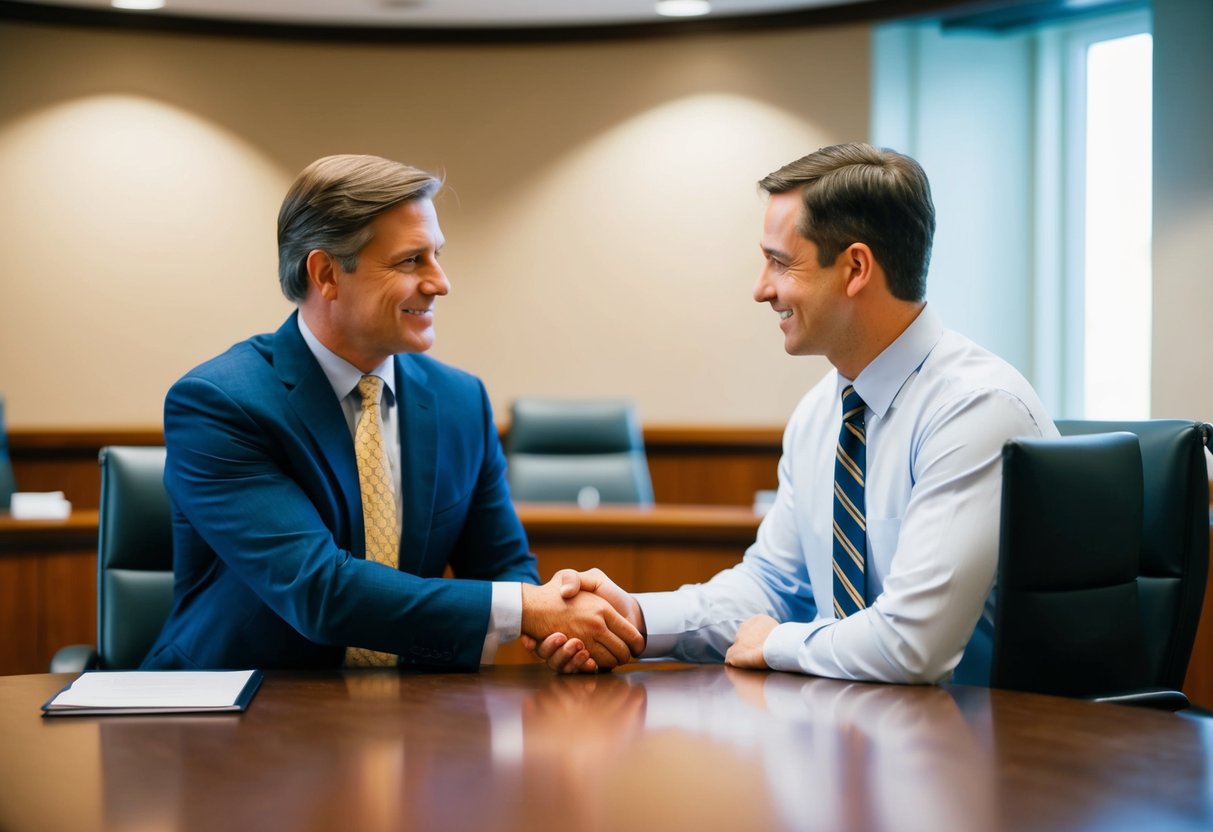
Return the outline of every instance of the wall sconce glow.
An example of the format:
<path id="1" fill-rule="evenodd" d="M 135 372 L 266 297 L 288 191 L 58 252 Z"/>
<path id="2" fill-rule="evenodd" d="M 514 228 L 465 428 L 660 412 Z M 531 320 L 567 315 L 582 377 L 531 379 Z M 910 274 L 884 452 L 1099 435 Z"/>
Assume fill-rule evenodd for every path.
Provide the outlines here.
<path id="1" fill-rule="evenodd" d="M 689 17 L 707 15 L 711 10 L 709 0 L 657 0 L 655 8 L 657 14 L 670 17 Z"/>
<path id="2" fill-rule="evenodd" d="M 165 0 L 111 0 L 111 5 L 115 8 L 127 10 L 155 10 L 163 8 L 165 4 Z"/>

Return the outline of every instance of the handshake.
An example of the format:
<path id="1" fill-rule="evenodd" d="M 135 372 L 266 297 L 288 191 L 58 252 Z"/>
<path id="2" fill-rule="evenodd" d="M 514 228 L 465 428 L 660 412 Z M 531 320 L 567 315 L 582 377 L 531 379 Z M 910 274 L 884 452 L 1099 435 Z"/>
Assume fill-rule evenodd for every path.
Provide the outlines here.
<path id="1" fill-rule="evenodd" d="M 583 573 L 569 568 L 557 571 L 548 583 L 538 586 L 523 583 L 522 641 L 525 647 L 559 673 L 593 672 L 623 664 L 640 654 L 645 646 L 645 630 L 642 612 L 637 601 L 595 567 Z"/>

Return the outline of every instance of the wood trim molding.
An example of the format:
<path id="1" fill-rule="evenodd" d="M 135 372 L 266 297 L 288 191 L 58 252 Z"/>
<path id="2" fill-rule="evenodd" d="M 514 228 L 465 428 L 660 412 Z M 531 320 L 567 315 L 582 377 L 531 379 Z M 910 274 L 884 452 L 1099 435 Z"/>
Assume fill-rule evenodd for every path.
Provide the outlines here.
<path id="1" fill-rule="evenodd" d="M 664 425 L 644 427 L 643 435 L 647 450 L 652 451 L 666 448 L 684 450 L 702 450 L 706 449 L 721 450 L 729 449 L 781 451 L 782 445 L 783 427 L 743 426 L 692 426 Z"/>
<path id="2" fill-rule="evenodd" d="M 109 445 L 163 445 L 163 432 L 157 428 L 117 427 L 87 427 L 83 428 L 9 428 L 8 441 L 10 452 L 44 453 L 58 451 L 73 451 L 83 449 L 97 449 Z"/>
<path id="3" fill-rule="evenodd" d="M 707 448 L 780 449 L 782 440 L 783 426 L 674 425 L 650 425 L 642 429 L 647 449 L 676 448 L 698 449 Z M 146 445 L 163 444 L 163 432 L 157 427 L 75 427 L 53 428 L 39 427 L 35 428 L 9 428 L 8 436 L 10 450 L 16 452 L 40 452 L 63 449 L 98 448 L 115 444 Z M 501 425 L 498 432 L 504 437 L 509 425 Z"/>
<path id="4" fill-rule="evenodd" d="M 591 510 L 581 510 L 574 506 L 518 502 L 515 506 L 519 517 L 529 536 L 540 538 L 578 539 L 587 542 L 623 541 L 629 543 L 644 543 L 665 541 L 692 542 L 731 542 L 747 546 L 752 541 L 762 517 L 748 508 L 728 506 L 657 505 L 645 507 L 601 505 Z"/>

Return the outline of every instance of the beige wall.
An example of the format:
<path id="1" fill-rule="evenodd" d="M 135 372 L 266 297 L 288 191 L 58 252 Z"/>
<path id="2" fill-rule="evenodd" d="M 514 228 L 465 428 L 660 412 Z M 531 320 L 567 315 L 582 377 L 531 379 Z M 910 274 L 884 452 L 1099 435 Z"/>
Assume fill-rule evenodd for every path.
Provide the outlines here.
<path id="1" fill-rule="evenodd" d="M 446 173 L 448 187 L 437 203 L 448 243 L 443 257 L 455 289 L 438 307 L 436 356 L 482 375 L 502 418 L 511 398 L 527 395 L 631 396 L 646 423 L 782 424 L 803 391 L 827 369 L 823 360 L 787 358 L 773 313 L 751 301 L 762 204 L 753 182 L 773 168 L 822 144 L 868 137 L 870 34 L 866 26 L 584 44 L 493 46 L 333 45 L 117 32 L 4 23 L 0 25 L 0 240 L 0 385 L 11 426 L 156 426 L 167 385 L 191 367 L 251 333 L 275 329 L 290 309 L 276 288 L 274 222 L 280 197 L 296 171 L 316 156 L 337 152 L 373 152 Z"/>

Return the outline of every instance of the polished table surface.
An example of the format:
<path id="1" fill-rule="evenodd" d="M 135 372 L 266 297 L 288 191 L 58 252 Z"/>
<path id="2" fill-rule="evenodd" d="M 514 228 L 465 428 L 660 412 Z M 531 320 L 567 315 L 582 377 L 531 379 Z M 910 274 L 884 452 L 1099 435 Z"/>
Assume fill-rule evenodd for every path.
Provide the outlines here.
<path id="1" fill-rule="evenodd" d="M 596 677 L 559 677 L 536 665 L 492 668 L 477 674 L 270 673 L 245 714 L 41 718 L 38 707 L 72 677 L 43 675 L 0 677 L 0 830 L 35 830 L 431 830 L 444 829 L 931 830 L 1156 830 L 1213 828 L 1212 726 L 1203 720 L 1119 706 L 960 686 L 936 688 L 852 684 L 787 674 L 737 671 L 720 666 L 638 665 Z"/>

